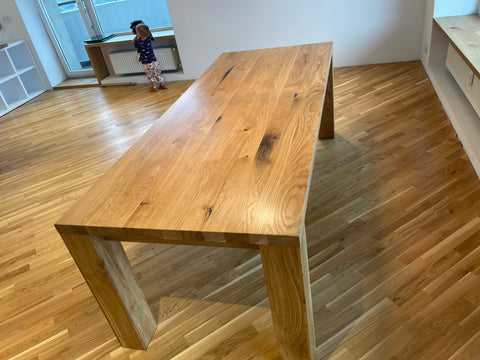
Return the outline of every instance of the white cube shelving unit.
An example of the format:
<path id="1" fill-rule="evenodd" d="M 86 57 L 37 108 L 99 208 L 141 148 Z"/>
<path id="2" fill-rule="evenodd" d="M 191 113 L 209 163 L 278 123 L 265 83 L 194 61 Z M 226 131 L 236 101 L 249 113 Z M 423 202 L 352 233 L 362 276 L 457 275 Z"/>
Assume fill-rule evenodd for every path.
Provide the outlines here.
<path id="1" fill-rule="evenodd" d="M 46 86 L 37 67 L 30 51 L 25 41 L 20 41 L 9 43 L 7 47 L 0 50 L 0 116 L 10 111 L 43 92 L 46 90 Z"/>

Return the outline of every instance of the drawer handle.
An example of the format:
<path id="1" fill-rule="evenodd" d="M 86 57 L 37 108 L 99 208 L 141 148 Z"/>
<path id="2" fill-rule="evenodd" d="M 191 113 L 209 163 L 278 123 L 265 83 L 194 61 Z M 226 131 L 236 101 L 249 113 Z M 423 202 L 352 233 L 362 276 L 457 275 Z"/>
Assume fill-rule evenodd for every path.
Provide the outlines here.
<path id="1" fill-rule="evenodd" d="M 468 86 L 472 87 L 473 85 L 474 78 L 474 74 L 473 71 L 470 71 L 468 77 Z"/>

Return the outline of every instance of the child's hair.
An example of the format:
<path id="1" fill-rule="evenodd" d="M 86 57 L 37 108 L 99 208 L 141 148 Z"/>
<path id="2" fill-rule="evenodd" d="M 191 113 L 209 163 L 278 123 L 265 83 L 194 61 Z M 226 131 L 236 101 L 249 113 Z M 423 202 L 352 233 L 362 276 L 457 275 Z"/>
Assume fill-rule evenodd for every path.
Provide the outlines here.
<path id="1" fill-rule="evenodd" d="M 139 33 L 147 35 L 151 34 L 150 33 L 149 27 L 145 24 L 140 24 L 136 26 L 136 30 L 137 34 Z"/>
<path id="2" fill-rule="evenodd" d="M 131 21 L 130 28 L 131 29 L 133 34 L 136 34 L 137 32 L 136 30 L 138 25 L 145 25 L 147 29 L 146 32 L 150 35 L 152 42 L 154 39 L 153 35 L 150 31 L 148 27 L 143 21 L 144 20 L 136 20 L 132 22 Z"/>

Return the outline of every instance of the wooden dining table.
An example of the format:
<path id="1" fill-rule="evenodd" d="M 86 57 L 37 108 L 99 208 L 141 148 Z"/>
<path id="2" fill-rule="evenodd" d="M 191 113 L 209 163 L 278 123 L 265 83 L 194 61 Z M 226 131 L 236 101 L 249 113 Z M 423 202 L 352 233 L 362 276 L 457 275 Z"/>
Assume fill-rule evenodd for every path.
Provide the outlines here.
<path id="1" fill-rule="evenodd" d="M 223 53 L 205 72 L 91 188 L 55 225 L 122 346 L 146 350 L 156 330 L 157 325 L 120 241 L 257 249 L 260 251 L 278 349 L 282 359 L 314 359 L 315 339 L 305 224 L 305 215 L 318 138 L 332 138 L 334 134 L 332 42 Z"/>

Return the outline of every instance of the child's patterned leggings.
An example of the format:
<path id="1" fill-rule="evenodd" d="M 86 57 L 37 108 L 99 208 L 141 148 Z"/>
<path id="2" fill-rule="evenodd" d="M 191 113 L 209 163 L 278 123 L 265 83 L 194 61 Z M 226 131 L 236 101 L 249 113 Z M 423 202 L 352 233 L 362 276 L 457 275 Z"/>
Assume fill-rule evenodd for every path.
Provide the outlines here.
<path id="1" fill-rule="evenodd" d="M 154 62 L 146 64 L 143 64 L 146 75 L 152 87 L 157 88 L 159 83 L 160 84 L 164 82 L 163 78 L 159 75 L 161 75 L 161 70 L 158 61 L 154 61 Z"/>

